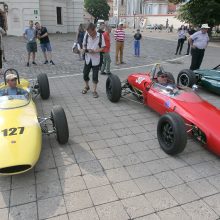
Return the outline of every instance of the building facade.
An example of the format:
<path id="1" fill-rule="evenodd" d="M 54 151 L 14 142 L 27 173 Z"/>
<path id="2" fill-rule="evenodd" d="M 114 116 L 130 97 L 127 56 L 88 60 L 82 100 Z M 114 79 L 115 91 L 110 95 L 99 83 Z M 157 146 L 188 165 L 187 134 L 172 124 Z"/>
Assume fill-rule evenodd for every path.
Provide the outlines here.
<path id="1" fill-rule="evenodd" d="M 0 12 L 7 8 L 7 12 L 5 12 L 7 25 L 7 31 L 9 35 L 15 35 L 19 36 L 23 34 L 24 30 L 28 25 L 29 20 L 38 21 L 43 25 L 47 27 L 49 32 L 52 33 L 62 32 L 63 33 L 74 32 L 78 29 L 79 24 L 84 22 L 83 18 L 84 2 L 83 0 L 29 0 L 31 1 L 23 0 L 4 0 L 4 2 L 0 2 Z"/>

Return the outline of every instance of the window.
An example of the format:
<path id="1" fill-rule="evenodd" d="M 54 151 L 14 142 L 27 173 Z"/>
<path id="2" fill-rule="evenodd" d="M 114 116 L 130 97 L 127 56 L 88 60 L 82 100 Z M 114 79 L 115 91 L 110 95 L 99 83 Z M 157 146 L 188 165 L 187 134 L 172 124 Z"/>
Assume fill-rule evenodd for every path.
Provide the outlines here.
<path id="1" fill-rule="evenodd" d="M 121 6 L 124 6 L 124 0 L 121 0 Z"/>
<path id="2" fill-rule="evenodd" d="M 62 25 L 62 7 L 58 7 L 56 8 L 57 16 L 57 23 L 58 25 Z"/>

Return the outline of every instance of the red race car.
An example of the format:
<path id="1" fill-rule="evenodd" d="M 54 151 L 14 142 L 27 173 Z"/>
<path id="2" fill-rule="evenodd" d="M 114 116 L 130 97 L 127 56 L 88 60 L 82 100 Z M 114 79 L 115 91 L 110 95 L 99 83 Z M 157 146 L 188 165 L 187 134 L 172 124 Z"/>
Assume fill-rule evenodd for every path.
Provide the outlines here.
<path id="1" fill-rule="evenodd" d="M 111 74 L 107 79 L 106 84 L 106 91 L 108 99 L 112 102 L 118 102 L 121 97 L 125 97 L 129 94 L 132 94 L 137 97 L 138 101 L 150 107 L 161 115 L 157 127 L 157 135 L 160 146 L 167 154 L 174 155 L 183 151 L 187 142 L 187 134 L 191 135 L 203 145 L 218 156 L 220 155 L 220 110 L 203 99 L 195 92 L 196 86 L 192 88 L 182 88 L 176 86 L 174 77 L 171 73 L 165 72 L 161 65 L 157 64 L 152 68 L 151 72 L 143 73 L 135 73 L 128 76 L 127 80 L 121 83 L 119 76 Z"/>

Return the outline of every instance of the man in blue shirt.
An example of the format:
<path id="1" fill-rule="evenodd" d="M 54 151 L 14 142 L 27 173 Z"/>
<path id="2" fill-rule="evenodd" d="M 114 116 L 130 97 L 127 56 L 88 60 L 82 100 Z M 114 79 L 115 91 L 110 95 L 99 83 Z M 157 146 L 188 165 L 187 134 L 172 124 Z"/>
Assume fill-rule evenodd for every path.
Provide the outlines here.
<path id="1" fill-rule="evenodd" d="M 31 53 L 33 54 L 32 58 L 33 60 L 32 64 L 37 65 L 35 61 L 35 54 L 37 51 L 36 34 L 36 29 L 34 29 L 33 24 L 34 26 L 33 21 L 29 21 L 29 26 L 25 31 L 23 35 L 24 37 L 27 41 L 27 46 L 28 58 L 27 65 L 29 68 L 30 57 Z"/>
<path id="2" fill-rule="evenodd" d="M 189 43 L 191 47 L 191 53 L 192 57 L 190 69 L 193 70 L 199 69 L 203 60 L 203 59 L 206 47 L 207 48 L 209 40 L 209 37 L 207 32 L 210 27 L 209 28 L 208 24 L 203 24 L 200 31 L 198 31 L 192 35 L 191 35 L 189 39 Z"/>
<path id="3" fill-rule="evenodd" d="M 26 91 L 22 89 L 17 87 L 17 76 L 14 74 L 9 74 L 6 76 L 6 80 L 8 87 L 8 88 L 1 90 L 0 91 L 0 96 L 4 96 L 19 95 L 23 95 L 27 94 L 27 91 Z"/>

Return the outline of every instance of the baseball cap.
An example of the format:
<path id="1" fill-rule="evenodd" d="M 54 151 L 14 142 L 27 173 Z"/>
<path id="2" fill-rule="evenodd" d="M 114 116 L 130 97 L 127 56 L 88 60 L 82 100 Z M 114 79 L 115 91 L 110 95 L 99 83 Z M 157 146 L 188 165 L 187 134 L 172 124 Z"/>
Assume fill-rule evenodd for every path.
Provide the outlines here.
<path id="1" fill-rule="evenodd" d="M 13 80 L 13 79 L 17 79 L 17 75 L 13 74 L 8 74 L 6 77 L 6 81 Z"/>

